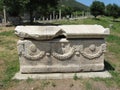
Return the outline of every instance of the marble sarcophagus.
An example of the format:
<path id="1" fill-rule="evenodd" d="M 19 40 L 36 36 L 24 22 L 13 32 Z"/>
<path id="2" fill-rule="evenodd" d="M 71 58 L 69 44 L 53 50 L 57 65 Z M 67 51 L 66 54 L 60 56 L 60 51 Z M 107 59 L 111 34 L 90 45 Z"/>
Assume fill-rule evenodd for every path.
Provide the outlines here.
<path id="1" fill-rule="evenodd" d="M 20 64 L 20 72 L 23 73 L 52 73 L 56 72 L 60 73 L 65 72 L 73 72 L 92 71 L 100 71 L 104 70 L 104 54 L 106 51 L 106 45 L 104 37 L 105 38 L 108 34 L 109 36 L 109 29 L 107 28 L 105 28 L 99 25 L 61 25 L 57 26 L 17 26 L 15 30 L 15 34 L 20 37 L 20 39 L 17 44 L 18 51 Z"/>

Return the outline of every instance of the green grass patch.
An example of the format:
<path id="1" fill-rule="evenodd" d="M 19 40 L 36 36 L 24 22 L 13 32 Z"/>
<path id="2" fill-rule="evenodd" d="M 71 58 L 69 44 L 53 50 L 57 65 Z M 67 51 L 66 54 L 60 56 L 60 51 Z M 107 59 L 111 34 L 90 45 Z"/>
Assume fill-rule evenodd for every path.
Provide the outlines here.
<path id="1" fill-rule="evenodd" d="M 19 69 L 18 61 L 16 60 L 8 63 L 6 63 L 6 65 L 7 67 L 5 72 L 4 75 L 4 80 L 3 78 L 2 82 L 4 86 L 4 87 L 8 87 L 8 86 L 12 80 L 12 78 Z"/>
<path id="2" fill-rule="evenodd" d="M 109 20 L 110 18 L 103 17 L 99 19 L 90 18 L 84 19 L 82 19 L 78 20 L 80 19 L 70 20 L 64 20 L 52 22 L 55 24 L 58 24 L 65 25 L 63 24 L 67 25 L 76 24 L 74 25 L 86 24 L 84 25 L 92 24 L 96 24 L 101 25 L 105 27 L 109 27 L 112 22 L 112 21 Z"/>
<path id="3" fill-rule="evenodd" d="M 112 74 L 113 78 L 112 77 L 113 83 L 115 80 L 116 86 L 117 84 L 119 88 L 120 86 L 120 72 L 113 71 L 109 72 Z"/>
<path id="4" fill-rule="evenodd" d="M 120 36 L 113 35 L 109 35 L 106 39 L 107 41 L 111 43 L 111 42 L 116 44 L 120 45 Z"/>
<path id="5" fill-rule="evenodd" d="M 14 31 L 12 30 L 8 31 L 6 31 L 0 32 L 0 36 L 14 36 Z"/>
<path id="6" fill-rule="evenodd" d="M 85 84 L 86 90 L 93 90 L 92 87 L 92 85 L 90 81 L 87 81 Z"/>
<path id="7" fill-rule="evenodd" d="M 3 38 L 3 41 L 1 37 L 0 42 L 0 46 L 5 48 L 9 50 L 12 50 L 16 48 L 16 47 L 15 44 L 16 46 L 16 41 L 10 40 L 4 40 Z"/>

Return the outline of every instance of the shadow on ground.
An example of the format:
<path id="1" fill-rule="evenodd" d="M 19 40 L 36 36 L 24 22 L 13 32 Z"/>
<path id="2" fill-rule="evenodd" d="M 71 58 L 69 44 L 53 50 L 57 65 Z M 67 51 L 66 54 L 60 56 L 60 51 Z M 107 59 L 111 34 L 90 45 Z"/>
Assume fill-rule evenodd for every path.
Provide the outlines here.
<path id="1" fill-rule="evenodd" d="M 111 71 L 116 70 L 114 68 L 109 62 L 105 61 L 104 60 L 105 70 L 109 71 L 113 70 Z"/>

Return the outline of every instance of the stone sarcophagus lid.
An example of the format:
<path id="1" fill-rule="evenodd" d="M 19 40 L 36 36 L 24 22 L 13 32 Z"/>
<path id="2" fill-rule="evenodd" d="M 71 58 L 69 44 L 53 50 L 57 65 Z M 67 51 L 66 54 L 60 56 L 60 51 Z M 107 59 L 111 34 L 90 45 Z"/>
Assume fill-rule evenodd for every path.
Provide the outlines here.
<path id="1" fill-rule="evenodd" d="M 107 28 L 105 28 L 99 25 L 59 25 L 57 26 L 17 26 L 15 30 L 15 34 L 20 37 L 20 39 L 17 44 L 18 51 L 20 64 L 20 72 L 23 73 L 52 73 L 56 72 L 60 73 L 65 72 L 73 72 L 92 71 L 100 71 L 104 70 L 104 54 L 106 51 L 106 47 L 105 38 L 108 34 L 109 36 L 109 29 Z"/>

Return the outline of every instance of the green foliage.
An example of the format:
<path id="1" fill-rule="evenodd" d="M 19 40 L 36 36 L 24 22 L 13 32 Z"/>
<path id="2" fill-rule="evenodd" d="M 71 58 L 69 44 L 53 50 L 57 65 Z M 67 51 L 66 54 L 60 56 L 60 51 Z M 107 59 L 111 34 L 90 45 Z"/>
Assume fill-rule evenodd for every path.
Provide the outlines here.
<path id="1" fill-rule="evenodd" d="M 90 11 L 91 13 L 95 18 L 99 15 L 104 15 L 105 10 L 105 6 L 103 2 L 98 1 L 94 1 L 90 7 Z"/>
<path id="2" fill-rule="evenodd" d="M 42 8 L 45 12 L 49 11 L 49 8 L 56 7 L 56 5 L 57 5 L 59 0 L 50 0 L 52 1 L 48 0 L 3 0 L 4 4 L 6 7 L 6 9 L 10 16 L 18 16 L 22 13 L 25 12 L 29 12 L 30 16 L 30 20 L 32 24 L 33 20 L 33 12 L 36 12 L 38 8 Z M 2 4 L 0 1 L 0 6 Z"/>
<path id="3" fill-rule="evenodd" d="M 62 13 L 62 16 L 70 15 L 74 12 L 79 11 L 84 11 L 88 10 L 88 7 L 84 5 L 83 4 L 78 2 L 75 0 L 61 0 L 59 1 L 58 10 L 61 9 Z"/>
<path id="4" fill-rule="evenodd" d="M 37 8 L 40 8 L 39 12 L 41 10 L 42 10 L 44 14 L 48 14 L 46 13 L 49 12 L 49 9 L 54 7 L 55 8 L 58 3 L 59 0 L 50 0 L 52 1 L 48 0 L 30 0 L 30 2 L 26 4 L 26 7 L 30 14 L 30 20 L 32 24 L 33 20 L 33 12 L 35 12 Z M 36 11 L 36 13 L 37 13 L 37 12 Z M 41 11 L 41 13 L 42 13 L 42 12 Z"/>
<path id="5" fill-rule="evenodd" d="M 21 6 L 22 8 L 20 1 L 18 0 L 4 0 L 4 5 L 6 6 L 7 12 L 8 12 L 10 16 L 18 16 L 20 14 Z M 16 9 L 17 9 L 17 10 L 16 11 Z"/>
<path id="6" fill-rule="evenodd" d="M 77 0 L 60 0 L 59 5 L 60 3 L 60 6 L 66 7 L 64 6 L 68 7 L 73 8 L 74 11 L 84 11 L 88 9 L 89 8 L 85 5 L 76 1 Z"/>
<path id="7" fill-rule="evenodd" d="M 3 8 L 3 0 L 0 0 L 0 12 L 2 12 Z"/>
<path id="8" fill-rule="evenodd" d="M 108 4 L 106 7 L 106 15 L 111 16 L 114 18 L 118 18 L 119 16 L 120 7 L 118 5 L 114 4 Z"/>
<path id="9" fill-rule="evenodd" d="M 84 11 L 88 9 L 88 7 L 74 0 L 50 0 L 52 1 L 48 0 L 0 0 L 0 8 L 2 12 L 3 7 L 3 3 L 6 7 L 6 9 L 9 15 L 12 16 L 19 16 L 25 12 L 29 13 L 30 15 L 30 19 L 32 23 L 33 21 L 33 17 L 38 17 L 39 19 L 41 15 L 42 18 L 42 16 L 49 17 L 49 14 L 52 13 L 54 12 L 52 11 L 58 12 L 60 8 L 62 12 L 62 16 L 64 16 L 72 14 L 72 12 L 79 11 L 83 11 L 84 9 Z M 58 14 L 57 12 L 56 14 Z"/>
<path id="10" fill-rule="evenodd" d="M 111 16 L 111 15 L 112 11 L 111 13 L 112 8 L 112 4 L 108 4 L 106 7 L 106 14 L 107 16 Z"/>

